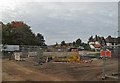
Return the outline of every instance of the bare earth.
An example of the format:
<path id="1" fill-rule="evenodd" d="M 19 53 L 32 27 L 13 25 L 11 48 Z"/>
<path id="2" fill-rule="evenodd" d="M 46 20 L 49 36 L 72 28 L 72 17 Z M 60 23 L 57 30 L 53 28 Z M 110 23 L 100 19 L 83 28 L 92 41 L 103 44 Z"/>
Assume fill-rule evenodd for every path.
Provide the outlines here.
<path id="1" fill-rule="evenodd" d="M 102 72 L 102 60 L 100 59 L 96 60 L 98 59 L 93 60 L 93 62 L 89 63 L 59 63 L 51 62 L 45 63 L 42 65 L 36 65 L 30 58 L 23 61 L 19 61 L 4 59 L 2 62 L 2 80 L 5 81 L 99 81 L 101 80 Z M 106 72 L 109 76 L 110 75 L 114 72 L 117 72 L 118 68 L 118 63 L 117 59 L 108 59 L 106 64 L 107 64 Z M 113 79 L 109 78 L 105 80 L 115 80 L 117 79 Z"/>

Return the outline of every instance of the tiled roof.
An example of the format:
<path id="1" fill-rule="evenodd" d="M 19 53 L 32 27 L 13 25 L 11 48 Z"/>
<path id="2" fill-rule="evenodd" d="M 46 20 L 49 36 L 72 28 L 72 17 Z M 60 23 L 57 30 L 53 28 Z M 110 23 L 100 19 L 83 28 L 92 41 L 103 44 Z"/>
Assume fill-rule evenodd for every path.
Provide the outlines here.
<path id="1" fill-rule="evenodd" d="M 106 41 L 106 43 L 113 43 L 120 44 L 120 37 L 116 38 L 114 38 L 109 36 L 105 39 Z"/>

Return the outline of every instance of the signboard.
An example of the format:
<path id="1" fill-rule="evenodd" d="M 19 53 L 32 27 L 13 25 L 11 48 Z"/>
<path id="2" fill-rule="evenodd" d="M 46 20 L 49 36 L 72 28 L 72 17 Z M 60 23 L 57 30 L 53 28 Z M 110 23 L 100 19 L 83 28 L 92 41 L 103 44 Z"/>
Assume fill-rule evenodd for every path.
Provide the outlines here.
<path id="1" fill-rule="evenodd" d="M 14 53 L 15 57 L 15 60 L 19 60 L 17 61 L 21 60 L 20 55 L 20 53 Z"/>
<path id="2" fill-rule="evenodd" d="M 101 50 L 100 53 L 101 56 L 104 56 L 105 55 L 105 51 L 103 50 Z"/>
<path id="3" fill-rule="evenodd" d="M 105 52 L 105 50 L 101 50 L 100 53 L 100 54 L 102 57 L 106 56 L 107 57 L 111 57 L 111 51 L 107 49 Z"/>
<path id="4" fill-rule="evenodd" d="M 106 57 L 111 57 L 111 51 L 107 49 L 106 52 Z"/>

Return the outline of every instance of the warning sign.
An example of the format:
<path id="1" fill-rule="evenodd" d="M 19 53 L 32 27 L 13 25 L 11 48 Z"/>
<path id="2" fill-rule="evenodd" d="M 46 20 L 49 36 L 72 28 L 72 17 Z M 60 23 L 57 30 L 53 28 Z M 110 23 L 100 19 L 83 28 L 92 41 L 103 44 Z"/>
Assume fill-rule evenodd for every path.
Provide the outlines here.
<path id="1" fill-rule="evenodd" d="M 107 49 L 106 52 L 106 57 L 111 57 L 111 51 Z"/>
<path id="2" fill-rule="evenodd" d="M 101 50 L 100 53 L 101 56 L 105 56 L 105 51 L 103 50 Z"/>
<path id="3" fill-rule="evenodd" d="M 18 52 L 14 53 L 15 57 L 15 60 L 18 60 L 19 62 L 20 58 L 20 53 L 16 53 Z"/>
<path id="4" fill-rule="evenodd" d="M 111 57 L 111 51 L 107 49 L 108 50 L 102 50 L 101 49 L 100 54 L 103 58 L 103 56 L 110 57 Z"/>

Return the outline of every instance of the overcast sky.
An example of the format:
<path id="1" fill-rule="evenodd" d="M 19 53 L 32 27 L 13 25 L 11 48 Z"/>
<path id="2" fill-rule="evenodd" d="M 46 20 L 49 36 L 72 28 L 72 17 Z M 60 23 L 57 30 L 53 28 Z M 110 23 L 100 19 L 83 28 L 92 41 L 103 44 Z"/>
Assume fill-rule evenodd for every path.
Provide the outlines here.
<path id="1" fill-rule="evenodd" d="M 40 32 L 45 37 L 46 43 L 46 44 L 50 45 L 51 44 L 55 44 L 56 42 L 60 43 L 63 40 L 67 41 L 65 42 L 70 42 L 74 41 L 78 38 L 80 38 L 83 42 L 87 42 L 89 37 L 92 35 L 97 35 L 106 37 L 109 35 L 116 37 L 117 37 L 118 23 L 118 3 L 116 2 L 39 2 L 34 1 L 30 2 L 23 2 L 15 3 L 13 2 L 7 6 L 1 6 L 4 7 L 4 10 L 2 10 L 2 21 L 5 23 L 16 20 L 20 21 L 24 21 L 26 23 L 31 26 L 32 31 L 35 33 Z"/>

